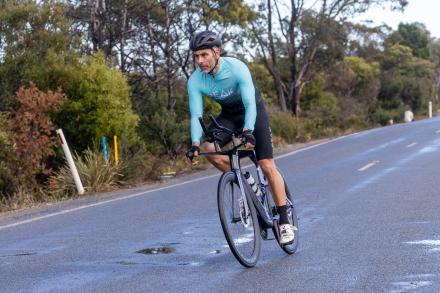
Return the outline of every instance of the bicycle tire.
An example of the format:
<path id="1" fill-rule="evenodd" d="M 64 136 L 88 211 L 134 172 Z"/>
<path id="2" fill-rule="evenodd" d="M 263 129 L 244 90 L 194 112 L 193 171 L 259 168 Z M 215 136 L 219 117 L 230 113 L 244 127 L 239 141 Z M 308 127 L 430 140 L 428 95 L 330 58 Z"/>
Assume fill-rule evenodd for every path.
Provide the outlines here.
<path id="1" fill-rule="evenodd" d="M 284 176 L 280 170 L 278 170 L 281 175 L 283 179 L 285 188 L 286 196 L 291 203 L 291 205 L 289 213 L 289 222 L 296 228 L 294 231 L 294 241 L 288 244 L 281 244 L 279 238 L 279 233 L 277 224 L 274 223 L 273 230 L 273 232 L 277 241 L 277 242 L 282 249 L 284 251 L 288 254 L 294 254 L 296 251 L 298 247 L 299 241 L 299 230 L 298 219 L 296 211 L 293 200 L 293 197 L 291 193 L 287 184 Z"/>
<path id="2" fill-rule="evenodd" d="M 220 178 L 218 186 L 218 208 L 221 225 L 228 244 L 231 251 L 237 260 L 245 267 L 252 267 L 256 265 L 260 254 L 261 247 L 261 243 L 259 223 L 257 217 L 257 213 L 248 194 L 246 194 L 249 205 L 249 214 L 245 216 L 245 220 L 248 224 L 247 228 L 236 211 L 240 211 L 239 199 L 241 196 L 241 192 L 237 182 L 234 172 L 226 172 Z M 235 230 L 244 232 L 237 237 L 234 234 Z"/>

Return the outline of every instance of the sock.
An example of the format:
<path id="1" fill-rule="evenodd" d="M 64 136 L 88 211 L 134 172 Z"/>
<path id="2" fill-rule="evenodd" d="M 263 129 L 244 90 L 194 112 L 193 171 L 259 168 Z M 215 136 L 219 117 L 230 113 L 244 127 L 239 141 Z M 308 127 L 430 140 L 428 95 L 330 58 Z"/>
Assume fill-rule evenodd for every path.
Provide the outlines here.
<path id="1" fill-rule="evenodd" d="M 284 206 L 277 206 L 277 210 L 280 216 L 279 223 L 280 225 L 289 224 L 289 221 L 287 213 L 287 205 L 282 205 Z"/>

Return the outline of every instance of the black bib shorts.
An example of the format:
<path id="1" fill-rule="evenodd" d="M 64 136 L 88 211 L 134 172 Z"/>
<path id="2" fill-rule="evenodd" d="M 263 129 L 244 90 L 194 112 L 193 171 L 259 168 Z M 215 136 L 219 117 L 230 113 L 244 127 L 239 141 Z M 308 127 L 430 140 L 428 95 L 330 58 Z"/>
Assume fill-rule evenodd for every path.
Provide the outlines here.
<path id="1" fill-rule="evenodd" d="M 267 159 L 273 159 L 273 147 L 272 134 L 269 122 L 269 118 L 263 101 L 257 89 L 256 91 L 256 106 L 257 112 L 256 121 L 253 133 L 256 139 L 255 150 L 256 156 L 258 160 Z M 245 110 L 242 105 L 234 108 L 223 107 L 220 115 L 216 117 L 217 122 L 222 126 L 223 126 L 234 131 L 241 131 L 243 127 L 244 123 Z M 217 137 L 220 148 L 224 146 L 231 141 L 231 136 L 223 132 Z M 215 125 L 210 124 L 207 130 L 210 133 L 215 130 Z"/>

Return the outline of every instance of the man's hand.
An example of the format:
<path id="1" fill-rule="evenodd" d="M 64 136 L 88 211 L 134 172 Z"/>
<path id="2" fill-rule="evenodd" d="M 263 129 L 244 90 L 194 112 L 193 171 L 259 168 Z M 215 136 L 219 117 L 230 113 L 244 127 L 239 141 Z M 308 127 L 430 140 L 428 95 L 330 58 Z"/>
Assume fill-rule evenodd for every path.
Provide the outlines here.
<path id="1" fill-rule="evenodd" d="M 198 161 L 194 161 L 193 159 L 199 155 L 200 151 L 200 149 L 198 145 L 193 145 L 187 150 L 186 157 L 188 158 L 192 165 L 197 165 L 198 163 Z"/>
<path id="2" fill-rule="evenodd" d="M 241 141 L 244 143 L 246 148 L 253 148 L 255 145 L 256 141 L 255 137 L 252 133 L 252 131 L 245 129 L 240 136 Z"/>

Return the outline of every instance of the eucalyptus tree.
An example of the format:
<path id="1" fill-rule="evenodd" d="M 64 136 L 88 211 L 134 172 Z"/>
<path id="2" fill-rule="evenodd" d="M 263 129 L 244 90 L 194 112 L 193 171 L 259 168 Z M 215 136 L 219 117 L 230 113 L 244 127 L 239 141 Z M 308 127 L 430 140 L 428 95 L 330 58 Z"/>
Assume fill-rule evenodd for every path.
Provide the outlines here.
<path id="1" fill-rule="evenodd" d="M 301 92 L 304 87 L 322 67 L 331 65 L 332 58 L 341 58 L 340 51 L 345 46 L 346 38 L 346 32 L 343 25 L 349 18 L 367 11 L 371 6 L 390 4 L 392 9 L 403 9 L 408 2 L 404 0 L 325 0 L 312 2 L 304 0 L 294 0 L 283 2 L 271 0 L 260 0 L 258 4 L 258 19 L 251 23 L 251 32 L 258 56 L 262 59 L 273 77 L 277 88 L 278 100 L 282 109 L 293 111 L 297 116 L 301 111 L 300 100 Z M 281 70 L 285 63 L 289 65 L 287 78 L 282 76 Z"/>

